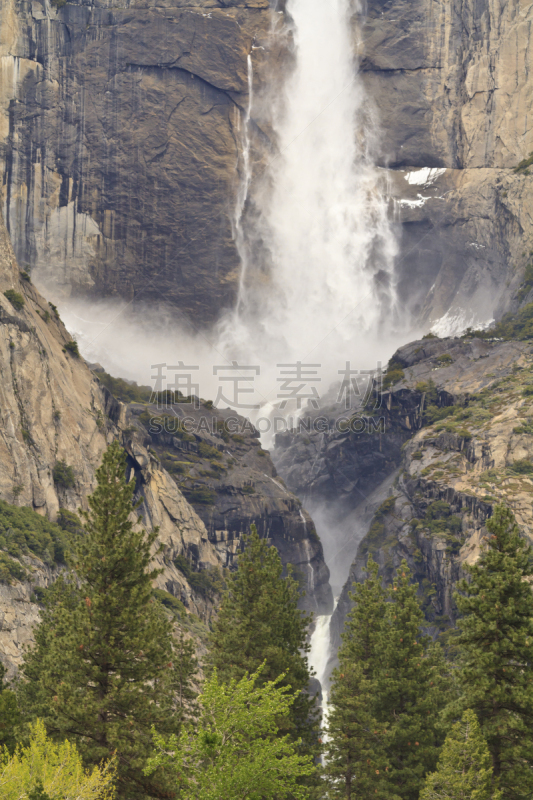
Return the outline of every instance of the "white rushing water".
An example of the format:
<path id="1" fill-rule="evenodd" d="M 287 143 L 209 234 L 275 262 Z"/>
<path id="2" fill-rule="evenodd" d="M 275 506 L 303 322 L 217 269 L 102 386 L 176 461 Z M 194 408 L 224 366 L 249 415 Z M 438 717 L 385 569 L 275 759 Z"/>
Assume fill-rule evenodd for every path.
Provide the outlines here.
<path id="1" fill-rule="evenodd" d="M 372 365 L 389 332 L 385 322 L 394 303 L 393 261 L 396 250 L 379 171 L 372 164 L 371 152 L 377 135 L 371 109 L 356 68 L 350 20 L 353 7 L 349 0 L 290 0 L 288 10 L 293 19 L 296 61 L 294 71 L 287 80 L 284 96 L 274 110 L 273 124 L 279 149 L 256 188 L 254 200 L 261 213 L 245 234 L 241 292 L 236 311 L 221 323 L 220 345 L 226 353 L 245 357 L 249 363 L 264 363 L 266 359 L 294 361 L 308 357 L 325 365 L 335 356 L 335 364 L 358 357 L 362 368 Z M 254 259 L 253 248 L 260 239 L 264 251 Z"/>
<path id="2" fill-rule="evenodd" d="M 320 397 L 348 361 L 357 369 L 374 369 L 378 361 L 385 361 L 399 343 L 392 330 L 395 300 L 393 266 L 397 243 L 389 220 L 383 173 L 374 166 L 371 154 L 377 149 L 377 125 L 359 75 L 354 50 L 357 40 L 352 20 L 355 0 L 289 0 L 287 7 L 294 40 L 294 62 L 281 92 L 270 98 L 273 151 L 267 164 L 264 153 L 254 176 L 252 131 L 255 101 L 264 109 L 264 93 L 257 102 L 253 90 L 253 52 L 248 59 L 249 99 L 240 117 L 241 151 L 238 165 L 240 180 L 233 212 L 233 232 L 241 263 L 237 302 L 232 312 L 225 315 L 212 332 L 185 331 L 171 314 L 139 312 L 129 320 L 127 304 L 88 308 L 81 302 L 71 301 L 60 308 L 67 325 L 78 334 L 82 351 L 89 359 L 101 361 L 111 372 L 149 384 L 150 364 L 183 362 L 201 366 L 195 378 L 200 382 L 202 396 L 215 398 L 220 385 L 212 366 L 225 362 L 260 366 L 261 373 L 253 382 L 254 395 L 245 399 L 248 403 L 276 404 L 279 396 L 279 363 L 319 363 Z"/>

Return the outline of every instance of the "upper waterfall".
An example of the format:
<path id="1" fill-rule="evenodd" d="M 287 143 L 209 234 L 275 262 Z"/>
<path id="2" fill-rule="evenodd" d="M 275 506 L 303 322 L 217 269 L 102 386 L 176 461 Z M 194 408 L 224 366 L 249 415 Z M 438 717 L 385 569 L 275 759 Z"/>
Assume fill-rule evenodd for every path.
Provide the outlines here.
<path id="1" fill-rule="evenodd" d="M 335 353 L 335 365 L 354 357 L 354 346 L 380 337 L 379 329 L 394 302 L 393 262 L 397 247 L 390 222 L 382 177 L 371 161 L 377 138 L 377 128 L 372 106 L 363 89 L 356 61 L 357 38 L 352 21 L 353 8 L 349 0 L 291 0 L 288 4 L 294 42 L 294 67 L 286 81 L 282 97 L 272 98 L 272 122 L 277 148 L 261 171 L 252 190 L 256 213 L 240 220 L 243 227 L 241 291 L 237 308 L 221 325 L 221 345 L 227 355 L 242 356 L 255 362 L 305 359 L 311 352 L 312 360 L 327 363 Z M 248 169 L 243 178 L 248 192 L 250 179 Z"/>

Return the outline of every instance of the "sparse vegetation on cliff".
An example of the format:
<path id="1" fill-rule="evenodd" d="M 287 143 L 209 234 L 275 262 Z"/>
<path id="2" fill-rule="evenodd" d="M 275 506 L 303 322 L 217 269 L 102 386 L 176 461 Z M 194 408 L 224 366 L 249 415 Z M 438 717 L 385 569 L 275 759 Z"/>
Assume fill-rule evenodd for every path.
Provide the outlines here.
<path id="1" fill-rule="evenodd" d="M 19 311 L 24 307 L 25 303 L 23 296 L 19 293 L 11 289 L 4 292 L 4 295 L 9 301 L 14 308 Z"/>
<path id="2" fill-rule="evenodd" d="M 65 460 L 57 461 L 53 469 L 53 480 L 56 485 L 66 489 L 75 487 L 75 474 L 73 468 L 67 464 Z"/>

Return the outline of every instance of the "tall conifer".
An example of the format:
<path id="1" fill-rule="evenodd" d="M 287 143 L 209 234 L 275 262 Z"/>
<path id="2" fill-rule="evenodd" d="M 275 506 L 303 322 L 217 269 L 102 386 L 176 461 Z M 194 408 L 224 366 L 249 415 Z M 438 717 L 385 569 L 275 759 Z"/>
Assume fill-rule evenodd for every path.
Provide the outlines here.
<path id="1" fill-rule="evenodd" d="M 386 593 L 381 587 L 377 565 L 369 558 L 367 569 L 369 576 L 363 585 L 355 585 L 352 596 L 355 606 L 349 617 L 331 693 L 331 710 L 328 724 L 330 740 L 327 749 L 326 775 L 329 779 L 329 797 L 350 800 L 366 800 L 371 797 L 387 800 L 417 800 L 426 773 L 435 767 L 438 749 L 443 737 L 437 723 L 445 698 L 442 682 L 445 669 L 440 651 L 421 631 L 424 619 L 407 564 L 403 561 L 393 584 Z"/>
<path id="2" fill-rule="evenodd" d="M 328 797 L 349 800 L 366 797 L 384 798 L 385 757 L 383 747 L 384 726 L 378 724 L 374 714 L 375 692 L 375 683 L 380 664 L 378 650 L 379 638 L 385 613 L 385 595 L 378 573 L 378 566 L 370 557 L 367 566 L 368 579 L 363 583 L 355 584 L 350 597 L 354 605 L 348 616 L 342 644 L 338 654 L 339 667 L 334 670 L 329 701 L 325 772 L 329 784 Z"/>
<path id="3" fill-rule="evenodd" d="M 439 723 L 439 715 L 447 701 L 444 660 L 439 646 L 433 644 L 429 636 L 423 635 L 421 630 L 425 622 L 417 595 L 417 586 L 411 583 L 411 574 L 406 562 L 402 561 L 388 594 L 389 598 L 378 646 L 380 666 L 375 688 L 375 712 L 378 721 L 386 727 L 384 739 L 387 760 L 386 778 L 390 794 L 406 800 L 417 800 L 426 773 L 435 768 L 439 748 L 444 738 Z"/>
<path id="4" fill-rule="evenodd" d="M 468 708 L 473 709 L 478 718 L 491 755 L 494 774 L 505 799 L 522 800 L 533 797 L 533 595 L 531 589 L 533 552 L 520 535 L 514 516 L 508 508 L 499 505 L 486 525 L 490 534 L 477 565 L 465 566 L 469 579 L 461 583 L 455 599 L 462 618 L 458 622 L 459 632 L 456 641 L 459 651 L 458 683 L 463 695 L 451 710 L 458 714 Z"/>
<path id="5" fill-rule="evenodd" d="M 290 734 L 294 739 L 301 737 L 306 751 L 316 751 L 318 725 L 314 699 L 306 693 L 310 678 L 308 659 L 307 627 L 311 618 L 298 608 L 300 593 L 297 581 L 292 577 L 291 570 L 285 575 L 280 557 L 275 547 L 269 545 L 265 539 L 261 539 L 253 525 L 251 533 L 246 539 L 244 551 L 239 555 L 237 570 L 230 576 L 211 638 L 211 646 L 208 658 L 208 668 L 216 668 L 220 681 L 239 680 L 247 673 L 255 673 L 262 663 L 266 662 L 259 679 L 261 684 L 277 679 L 282 673 L 286 673 L 281 685 L 300 691 L 288 717 L 280 721 L 281 734 Z"/>
<path id="6" fill-rule="evenodd" d="M 471 710 L 467 710 L 460 721 L 455 724 L 447 736 L 440 754 L 437 771 L 428 775 L 419 800 L 501 800 L 501 792 L 493 787 L 493 775 L 491 759 L 486 742 L 482 735 L 475 713 Z"/>
<path id="7" fill-rule="evenodd" d="M 86 764 L 97 764 L 117 753 L 119 798 L 167 797 L 164 778 L 156 774 L 147 779 L 142 773 L 152 747 L 151 726 L 170 733 L 179 727 L 181 713 L 172 687 L 176 680 L 182 685 L 185 676 L 177 674 L 171 624 L 162 607 L 152 596 L 152 581 L 158 573 L 152 566 L 152 549 L 158 532 L 148 533 L 135 524 L 133 498 L 134 486 L 125 481 L 126 461 L 123 449 L 115 442 L 108 449 L 97 473 L 98 487 L 89 499 L 89 512 L 83 515 L 86 536 L 81 539 L 75 562 L 76 582 L 60 581 L 51 593 L 40 624 L 35 633 L 35 646 L 27 655 L 22 671 L 21 702 L 28 717 L 42 717 L 50 734 L 75 740 Z"/>

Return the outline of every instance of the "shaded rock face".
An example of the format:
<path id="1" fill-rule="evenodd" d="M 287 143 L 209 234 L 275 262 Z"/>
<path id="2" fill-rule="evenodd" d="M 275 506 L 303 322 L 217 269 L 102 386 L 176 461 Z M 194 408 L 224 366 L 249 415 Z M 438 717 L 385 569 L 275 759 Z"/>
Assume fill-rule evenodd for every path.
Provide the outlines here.
<path id="1" fill-rule="evenodd" d="M 206 324 L 218 316 L 220 309 L 233 304 L 239 271 L 239 261 L 232 235 L 232 208 L 241 176 L 243 107 L 248 103 L 247 59 L 253 43 L 270 30 L 268 0 L 220 3 L 208 0 L 191 5 L 180 1 L 153 6 L 147 3 L 69 3 L 58 10 L 48 3 L 8 0 L 0 8 L 0 58 L 2 73 L 0 96 L 0 157 L 3 173 L 3 213 L 20 264 L 33 266 L 35 278 L 57 299 L 75 292 L 171 304 Z"/>
<path id="2" fill-rule="evenodd" d="M 358 40 L 364 84 L 381 123 L 381 138 L 376 150 L 379 163 L 391 169 L 392 193 L 398 215 L 400 244 L 398 263 L 400 300 L 426 329 L 437 322 L 440 335 L 455 334 L 470 325 L 485 324 L 509 308 L 533 242 L 530 219 L 533 208 L 533 179 L 512 173 L 513 168 L 533 151 L 533 127 L 530 114 L 533 79 L 530 50 L 533 9 L 531 4 L 513 0 L 504 4 L 490 0 L 462 0 L 456 3 L 435 4 L 429 0 L 368 0 Z M 446 172 L 412 176 L 413 184 L 406 184 L 405 175 L 424 168 L 441 168 Z"/>
<path id="3" fill-rule="evenodd" d="M 255 521 L 260 531 L 278 546 L 284 563 L 291 559 L 307 581 L 307 607 L 326 611 L 331 605 L 331 593 L 321 547 L 309 517 L 302 509 L 298 500 L 274 480 L 275 473 L 268 454 L 250 456 L 260 449 L 255 435 L 235 444 L 232 460 L 236 466 L 233 478 L 226 479 L 220 493 L 231 495 L 231 508 L 221 500 L 214 517 L 201 515 L 202 507 L 189 502 L 177 482 L 161 463 L 156 445 L 128 406 L 115 399 L 100 383 L 83 360 L 74 356 L 65 347 L 71 338 L 52 307 L 20 273 L 6 229 L 0 221 L 0 465 L 0 498 L 10 503 L 27 506 L 55 521 L 60 507 L 75 512 L 80 506 L 87 510 L 87 498 L 96 486 L 96 472 L 108 443 L 118 438 L 127 452 L 128 479 L 135 482 L 135 498 L 141 501 L 142 522 L 148 529 L 159 528 L 158 539 L 164 549 L 155 556 L 156 566 L 162 569 L 155 585 L 179 598 L 188 610 L 208 623 L 215 612 L 217 593 L 197 588 L 180 566 L 184 558 L 194 572 L 204 573 L 234 565 L 234 556 L 241 543 L 240 536 Z M 32 641 L 32 630 L 40 614 L 33 589 L 48 586 L 59 574 L 34 556 L 21 556 L 32 578 L 12 585 L 0 584 L 0 657 L 12 674 L 21 661 L 24 645 Z M 54 481 L 54 465 L 63 460 L 73 469 L 74 486 L 66 488 Z M 15 292 L 12 301 L 24 300 L 23 308 L 16 308 L 3 292 Z M 203 439 L 191 436 L 191 447 L 197 451 Z M 254 496 L 248 496 L 242 487 L 254 482 Z"/>
<path id="4" fill-rule="evenodd" d="M 405 378 L 392 387 L 385 400 L 390 412 L 405 420 L 407 413 L 414 424 L 412 435 L 404 447 L 399 475 L 386 496 L 381 495 L 370 510 L 377 512 L 369 524 L 369 533 L 363 538 L 332 620 L 332 644 L 337 649 L 346 617 L 351 606 L 348 593 L 353 582 L 365 580 L 364 568 L 369 554 L 378 561 L 383 579 L 389 582 L 402 559 L 406 559 L 418 586 L 430 633 L 434 634 L 456 621 L 453 593 L 457 581 L 465 575 L 461 565 L 477 561 L 487 533 L 486 523 L 496 503 L 503 502 L 512 508 L 524 536 L 531 539 L 533 528 L 533 480 L 531 430 L 533 410 L 530 393 L 533 380 L 533 348 L 530 342 L 494 342 L 468 339 L 433 339 L 416 342 L 399 349 L 393 359 L 404 368 Z"/>

